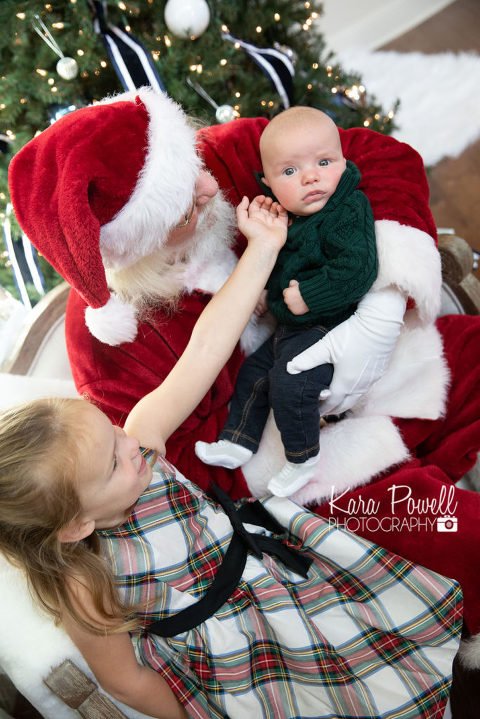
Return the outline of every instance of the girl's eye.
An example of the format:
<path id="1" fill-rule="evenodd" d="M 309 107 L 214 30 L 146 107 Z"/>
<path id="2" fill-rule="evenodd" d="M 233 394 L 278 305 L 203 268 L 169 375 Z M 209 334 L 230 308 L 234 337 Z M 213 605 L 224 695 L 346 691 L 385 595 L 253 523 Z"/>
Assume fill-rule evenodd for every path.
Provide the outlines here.
<path id="1" fill-rule="evenodd" d="M 292 167 L 287 167 L 283 172 L 284 175 L 289 176 L 293 175 L 295 173 L 295 169 Z"/>
<path id="2" fill-rule="evenodd" d="M 323 167 L 326 166 L 328 166 L 330 163 L 330 161 L 326 159 L 321 159 L 318 164 Z"/>

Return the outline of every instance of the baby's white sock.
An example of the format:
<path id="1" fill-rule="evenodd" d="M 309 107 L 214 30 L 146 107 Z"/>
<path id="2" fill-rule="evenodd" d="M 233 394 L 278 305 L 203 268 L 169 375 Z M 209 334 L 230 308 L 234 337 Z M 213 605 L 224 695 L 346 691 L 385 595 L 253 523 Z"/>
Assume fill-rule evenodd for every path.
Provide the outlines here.
<path id="1" fill-rule="evenodd" d="M 220 466 L 231 469 L 235 469 L 246 463 L 253 455 L 252 451 L 238 444 L 233 443 L 227 440 L 221 440 L 211 443 L 200 441 L 195 442 L 195 454 L 206 464 L 216 466 Z"/>
<path id="2" fill-rule="evenodd" d="M 299 464 L 287 461 L 280 471 L 271 478 L 267 486 L 269 491 L 275 496 L 286 497 L 298 491 L 311 480 L 315 473 L 315 467 L 319 460 L 320 454 L 319 454 Z"/>

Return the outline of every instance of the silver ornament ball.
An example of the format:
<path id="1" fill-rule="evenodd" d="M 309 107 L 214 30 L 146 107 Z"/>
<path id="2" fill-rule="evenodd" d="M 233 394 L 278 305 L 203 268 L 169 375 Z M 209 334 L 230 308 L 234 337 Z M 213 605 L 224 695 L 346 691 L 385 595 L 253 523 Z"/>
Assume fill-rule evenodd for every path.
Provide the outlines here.
<path id="1" fill-rule="evenodd" d="M 75 59 L 70 57 L 63 57 L 59 59 L 56 65 L 56 69 L 60 77 L 65 80 L 72 80 L 77 76 L 78 72 L 78 65 Z"/>
<path id="2" fill-rule="evenodd" d="M 233 107 L 229 105 L 221 105 L 216 109 L 215 116 L 218 123 L 226 123 L 231 121 L 235 119 L 235 111 Z"/>
<path id="3" fill-rule="evenodd" d="M 210 23 L 210 11 L 208 3 L 204 0 L 168 0 L 165 6 L 164 13 L 165 22 L 169 30 L 176 36 L 180 38 L 194 40 L 204 33 Z"/>

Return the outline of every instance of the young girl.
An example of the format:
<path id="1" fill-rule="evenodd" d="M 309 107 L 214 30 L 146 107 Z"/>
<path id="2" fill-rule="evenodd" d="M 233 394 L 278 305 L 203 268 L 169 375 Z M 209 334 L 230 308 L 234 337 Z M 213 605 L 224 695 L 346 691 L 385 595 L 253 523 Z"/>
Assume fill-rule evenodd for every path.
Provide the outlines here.
<path id="1" fill-rule="evenodd" d="M 137 710 L 158 718 L 270 719 L 355 717 L 359 719 L 442 717 L 460 628 L 460 594 L 455 583 L 335 528 L 286 499 L 272 497 L 263 503 L 247 501 L 239 508 L 214 488 L 219 504 L 206 497 L 162 458 L 166 439 L 197 405 L 232 351 L 250 315 L 287 234 L 285 210 L 265 198 L 257 198 L 249 207 L 245 198 L 237 210 L 239 226 L 250 243 L 229 280 L 206 307 L 180 360 L 162 385 L 139 402 L 129 416 L 124 430 L 114 426 L 98 409 L 82 400 L 40 400 L 5 413 L 0 420 L 0 549 L 25 571 L 36 598 L 63 624 L 106 691 Z M 153 473 L 139 445 L 155 449 L 161 454 Z"/>

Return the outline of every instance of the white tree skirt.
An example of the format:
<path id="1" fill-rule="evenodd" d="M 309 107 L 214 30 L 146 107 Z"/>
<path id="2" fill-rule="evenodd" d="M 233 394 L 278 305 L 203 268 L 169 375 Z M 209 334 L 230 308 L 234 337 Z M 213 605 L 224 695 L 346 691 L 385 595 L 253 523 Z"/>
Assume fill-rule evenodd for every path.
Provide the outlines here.
<path id="1" fill-rule="evenodd" d="M 395 117 L 395 121 L 399 129 L 393 133 L 394 137 L 409 144 L 419 151 L 427 166 L 434 165 L 445 156 L 456 157 L 470 144 L 480 138 L 480 55 L 472 53 L 447 53 L 435 54 L 384 52 L 370 52 L 359 50 L 350 50 L 337 54 L 338 61 L 344 69 L 359 74 L 369 96 L 374 95 L 386 112 L 393 108 L 396 98 L 400 99 L 401 105 Z"/>

